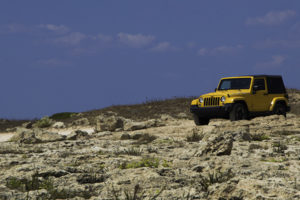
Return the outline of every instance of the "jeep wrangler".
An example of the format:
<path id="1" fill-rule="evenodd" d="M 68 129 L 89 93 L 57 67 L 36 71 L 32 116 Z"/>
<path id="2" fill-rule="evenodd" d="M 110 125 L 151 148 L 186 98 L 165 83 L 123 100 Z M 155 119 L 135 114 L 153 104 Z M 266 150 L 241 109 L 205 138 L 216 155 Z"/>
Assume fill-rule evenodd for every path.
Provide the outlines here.
<path id="1" fill-rule="evenodd" d="M 288 102 L 288 96 L 281 76 L 267 75 L 252 75 L 248 76 L 230 77 L 221 79 L 218 86 L 215 90 L 215 92 L 202 95 L 197 99 L 195 99 L 191 102 L 190 111 L 193 114 L 195 125 L 204 125 L 208 124 L 210 119 L 215 118 L 220 118 L 229 119 L 232 121 L 248 119 L 258 116 L 264 116 L 274 114 L 282 115 L 286 116 L 286 112 L 291 111 Z"/>

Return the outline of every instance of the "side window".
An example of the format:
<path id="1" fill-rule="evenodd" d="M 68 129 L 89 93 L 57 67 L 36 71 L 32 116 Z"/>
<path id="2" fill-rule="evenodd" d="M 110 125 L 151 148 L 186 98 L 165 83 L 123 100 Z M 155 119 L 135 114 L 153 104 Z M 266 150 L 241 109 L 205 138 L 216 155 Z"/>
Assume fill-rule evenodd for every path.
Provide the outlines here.
<path id="1" fill-rule="evenodd" d="M 254 87 L 256 91 L 261 90 L 265 90 L 265 83 L 264 79 L 255 79 L 254 82 L 254 86 L 252 87 Z"/>
<path id="2" fill-rule="evenodd" d="M 283 81 L 281 77 L 268 77 L 267 80 L 268 90 L 270 94 L 277 94 L 286 93 L 285 87 Z"/>

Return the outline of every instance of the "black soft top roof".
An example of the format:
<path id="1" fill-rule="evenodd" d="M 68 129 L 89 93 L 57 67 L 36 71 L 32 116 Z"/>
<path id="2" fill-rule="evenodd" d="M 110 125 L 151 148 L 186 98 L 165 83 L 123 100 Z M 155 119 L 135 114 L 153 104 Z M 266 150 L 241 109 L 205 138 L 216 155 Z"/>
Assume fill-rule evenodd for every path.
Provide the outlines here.
<path id="1" fill-rule="evenodd" d="M 244 75 L 242 76 L 247 76 L 260 77 L 283 77 L 280 75 L 268 75 L 264 74 L 260 74 L 258 75 Z"/>

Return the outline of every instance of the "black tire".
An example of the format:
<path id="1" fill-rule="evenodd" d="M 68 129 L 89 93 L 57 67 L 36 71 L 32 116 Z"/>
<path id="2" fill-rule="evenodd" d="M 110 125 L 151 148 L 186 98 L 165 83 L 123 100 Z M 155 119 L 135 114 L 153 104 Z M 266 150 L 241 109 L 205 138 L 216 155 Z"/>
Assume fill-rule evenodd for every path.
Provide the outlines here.
<path id="1" fill-rule="evenodd" d="M 209 121 L 209 119 L 207 118 L 202 118 L 197 115 L 198 114 L 193 114 L 193 116 L 195 124 L 199 126 L 200 125 L 208 125 Z"/>
<path id="2" fill-rule="evenodd" d="M 229 114 L 229 117 L 231 121 L 244 120 L 246 120 L 248 117 L 248 111 L 244 104 L 239 103 L 235 103 L 237 104 L 234 104 L 232 109 Z"/>
<path id="3" fill-rule="evenodd" d="M 285 105 L 281 103 L 276 103 L 276 104 L 273 110 L 273 114 L 280 115 L 282 115 L 286 117 L 286 113 L 287 109 Z"/>

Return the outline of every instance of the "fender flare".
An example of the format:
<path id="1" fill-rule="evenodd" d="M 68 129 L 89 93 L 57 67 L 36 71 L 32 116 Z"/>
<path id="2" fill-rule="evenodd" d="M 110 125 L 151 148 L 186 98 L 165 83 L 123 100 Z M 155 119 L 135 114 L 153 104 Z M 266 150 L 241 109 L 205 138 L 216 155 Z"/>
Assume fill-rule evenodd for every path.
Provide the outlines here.
<path id="1" fill-rule="evenodd" d="M 247 110 L 249 111 L 248 105 L 247 104 L 245 98 L 241 97 L 237 98 L 234 98 L 232 102 L 232 103 L 236 104 L 234 103 L 241 103 L 245 105 Z"/>
<path id="2" fill-rule="evenodd" d="M 273 99 L 271 103 L 270 110 L 271 111 L 273 111 L 274 107 L 275 107 L 276 103 L 280 102 L 284 102 L 286 107 L 287 105 L 288 107 L 288 102 L 285 97 L 277 97 Z"/>

